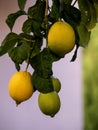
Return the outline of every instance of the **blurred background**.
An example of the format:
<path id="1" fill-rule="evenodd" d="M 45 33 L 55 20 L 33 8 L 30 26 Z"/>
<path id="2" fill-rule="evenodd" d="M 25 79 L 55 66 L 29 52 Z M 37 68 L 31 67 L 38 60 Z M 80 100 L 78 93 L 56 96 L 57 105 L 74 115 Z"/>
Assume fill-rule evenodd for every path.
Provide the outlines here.
<path id="1" fill-rule="evenodd" d="M 54 76 L 60 79 L 62 86 L 61 90 L 59 94 L 61 99 L 61 107 L 60 111 L 56 114 L 54 118 L 49 117 L 42 114 L 39 109 L 37 99 L 38 101 L 38 92 L 35 92 L 32 97 L 28 100 L 26 102 L 22 103 L 17 107 L 16 106 L 15 102 L 11 99 L 8 93 L 8 83 L 10 78 L 16 71 L 14 64 L 10 59 L 7 54 L 1 57 L 0 58 L 0 130 L 31 130 L 35 129 L 38 130 L 46 130 L 44 129 L 51 130 L 49 129 L 54 130 L 52 129 L 59 130 L 82 130 L 83 122 L 82 101 L 82 86 L 81 59 L 81 49 L 79 49 L 77 58 L 75 62 L 70 62 L 74 52 L 74 50 L 64 58 L 57 62 L 53 64 L 53 70 Z M 5 22 L 6 19 L 9 14 L 18 10 L 17 0 L 0 0 L 0 44 L 5 37 L 10 31 Z M 16 22 L 13 30 L 16 34 L 21 32 L 21 26 L 23 22 L 26 18 L 22 15 Z M 28 0 L 25 9 L 27 11 L 28 7 L 35 3 L 35 0 Z M 25 63 L 20 67 L 23 69 L 25 68 Z M 33 71 L 29 66 L 29 72 Z"/>

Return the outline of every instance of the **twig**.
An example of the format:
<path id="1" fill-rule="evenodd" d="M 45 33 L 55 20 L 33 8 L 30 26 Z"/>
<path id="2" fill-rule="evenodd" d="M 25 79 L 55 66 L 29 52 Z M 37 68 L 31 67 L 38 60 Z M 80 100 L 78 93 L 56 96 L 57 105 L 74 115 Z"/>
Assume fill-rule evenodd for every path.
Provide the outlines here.
<path id="1" fill-rule="evenodd" d="M 27 60 L 27 63 L 25 71 L 27 71 L 29 64 L 29 60 Z"/>
<path id="2" fill-rule="evenodd" d="M 48 0 L 46 0 L 46 6 L 45 13 L 45 17 L 49 16 L 48 15 Z"/>
<path id="3" fill-rule="evenodd" d="M 76 4 L 77 0 L 75 0 L 72 6 L 74 6 Z"/>
<path id="4" fill-rule="evenodd" d="M 48 42 L 47 38 L 48 32 L 48 8 L 49 2 L 50 1 L 46 0 L 46 4 L 45 13 L 45 20 L 46 32 L 46 45 Z"/>

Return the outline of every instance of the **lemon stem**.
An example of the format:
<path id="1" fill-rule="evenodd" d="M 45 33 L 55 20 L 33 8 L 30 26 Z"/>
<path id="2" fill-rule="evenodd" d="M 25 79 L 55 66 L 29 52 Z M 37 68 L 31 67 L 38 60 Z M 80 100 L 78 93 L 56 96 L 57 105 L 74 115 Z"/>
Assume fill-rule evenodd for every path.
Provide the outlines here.
<path id="1" fill-rule="evenodd" d="M 27 65 L 25 71 L 27 71 L 29 64 L 29 62 L 27 62 Z"/>

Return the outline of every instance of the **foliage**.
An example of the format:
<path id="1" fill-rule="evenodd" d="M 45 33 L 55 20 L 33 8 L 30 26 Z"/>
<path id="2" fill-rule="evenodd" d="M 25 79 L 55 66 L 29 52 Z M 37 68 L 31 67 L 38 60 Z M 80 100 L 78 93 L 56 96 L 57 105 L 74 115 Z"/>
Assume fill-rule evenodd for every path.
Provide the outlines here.
<path id="1" fill-rule="evenodd" d="M 19 72 L 20 68 L 21 70 L 20 66 L 25 60 L 27 63 L 27 67 L 29 63 L 30 64 L 34 70 L 34 74 L 32 74 L 32 79 L 34 83 L 36 89 L 41 92 L 49 92 L 53 90 L 52 82 L 50 77 L 51 77 L 53 73 L 52 70 L 52 63 L 57 61 L 61 58 L 51 52 L 47 47 L 47 37 L 48 31 L 50 27 L 52 24 L 60 19 L 69 23 L 73 28 L 75 32 L 76 36 L 76 49 L 71 61 L 73 61 L 76 59 L 77 53 L 79 46 L 86 47 L 88 44 L 90 37 L 90 32 L 91 30 L 95 25 L 97 21 L 98 11 L 98 4 L 97 0 L 91 1 L 93 0 L 76 0 L 74 3 L 74 0 L 51 0 L 52 4 L 51 7 L 49 4 L 47 7 L 48 1 L 49 0 L 36 0 L 36 3 L 30 7 L 29 7 L 27 11 L 25 11 L 25 7 L 27 2 L 27 0 L 17 0 L 19 8 L 19 10 L 13 13 L 9 14 L 6 20 L 6 23 L 10 29 L 10 33 L 6 36 L 2 43 L 0 47 L 0 56 L 2 56 L 7 53 L 11 59 L 15 64 L 16 68 Z M 23 15 L 27 16 L 27 18 L 24 22 L 22 28 L 22 33 L 18 34 L 14 33 L 13 31 L 14 25 L 17 19 L 18 18 Z M 45 46 L 42 50 L 43 42 L 44 44 L 43 39 L 46 39 L 46 48 Z M 76 8 L 75 6 L 76 2 L 79 6 L 79 8 Z M 46 88 L 43 86 L 47 86 Z"/>
<path id="2" fill-rule="evenodd" d="M 91 34 L 91 35 L 88 48 L 85 51 L 84 49 L 83 58 L 83 82 L 84 88 L 83 92 L 84 96 L 83 95 L 84 99 L 84 130 L 94 130 L 98 129 L 98 111 L 97 113 L 98 109 L 98 75 L 97 71 L 98 65 L 98 59 L 95 57 L 98 57 L 98 36 L 97 38 L 98 30 L 98 22 L 95 27 L 92 29 Z"/>

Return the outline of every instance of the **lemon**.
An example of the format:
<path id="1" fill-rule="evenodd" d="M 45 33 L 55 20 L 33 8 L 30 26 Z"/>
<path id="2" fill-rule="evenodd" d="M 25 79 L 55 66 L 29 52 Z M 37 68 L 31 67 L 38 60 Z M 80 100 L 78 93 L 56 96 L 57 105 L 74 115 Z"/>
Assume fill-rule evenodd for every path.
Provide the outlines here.
<path id="1" fill-rule="evenodd" d="M 31 74 L 29 72 L 25 71 L 18 71 L 20 72 L 16 72 L 11 78 L 9 82 L 8 89 L 9 93 L 13 100 L 14 99 L 15 100 L 17 105 L 26 100 L 30 98 L 32 95 L 34 91 L 33 84 L 32 86 Z"/>
<path id="2" fill-rule="evenodd" d="M 53 117 L 54 117 L 56 113 L 60 110 L 60 104 L 61 106 L 60 101 L 60 99 L 58 94 L 54 91 L 53 92 L 45 93 L 40 93 L 38 97 L 38 103 L 39 107 L 43 114 L 44 113 L 46 115 Z"/>
<path id="3" fill-rule="evenodd" d="M 68 23 L 60 21 L 58 21 L 54 23 L 51 27 L 48 34 L 48 46 L 52 52 L 53 52 L 59 56 L 62 57 L 64 57 L 65 54 L 71 51 L 72 51 L 73 47 L 74 49 L 75 43 L 75 33 L 72 27 Z"/>
<path id="4" fill-rule="evenodd" d="M 52 80 L 54 91 L 56 91 L 58 93 L 60 91 L 61 87 L 61 83 L 58 78 L 56 78 L 52 76 Z"/>

